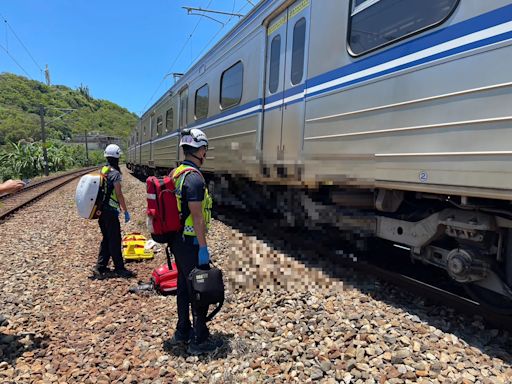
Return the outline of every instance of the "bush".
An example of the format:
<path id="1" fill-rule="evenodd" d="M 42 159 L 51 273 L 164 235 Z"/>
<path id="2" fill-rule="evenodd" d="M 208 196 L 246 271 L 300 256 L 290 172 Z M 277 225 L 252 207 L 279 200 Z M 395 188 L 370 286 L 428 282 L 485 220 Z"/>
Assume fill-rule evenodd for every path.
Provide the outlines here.
<path id="1" fill-rule="evenodd" d="M 27 142 L 22 140 L 17 143 L 9 142 L 0 152 L 0 179 L 5 180 L 11 178 L 29 178 L 44 174 L 44 164 L 43 147 L 42 142 Z M 58 141 L 49 141 L 46 145 L 47 149 L 48 167 L 50 172 L 54 172 L 66 170 L 72 168 L 82 167 L 86 165 L 86 157 L 85 148 L 80 145 L 67 145 Z"/>

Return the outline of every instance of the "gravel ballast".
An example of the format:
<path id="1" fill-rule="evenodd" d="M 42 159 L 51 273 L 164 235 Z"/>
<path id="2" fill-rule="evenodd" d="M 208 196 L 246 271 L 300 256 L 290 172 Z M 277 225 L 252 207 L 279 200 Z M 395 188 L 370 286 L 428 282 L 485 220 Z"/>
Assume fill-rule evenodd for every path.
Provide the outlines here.
<path id="1" fill-rule="evenodd" d="M 226 301 L 222 310 L 209 325 L 214 337 L 222 339 L 226 345 L 214 354 L 196 357 L 188 355 L 184 347 L 171 347 L 168 342 L 173 334 L 176 319 L 176 297 L 151 294 L 132 294 L 127 291 L 140 280 L 147 281 L 153 269 L 165 261 L 163 249 L 159 249 L 154 260 L 127 265 L 139 275 L 134 279 L 113 278 L 104 280 L 91 279 L 91 269 L 94 265 L 101 237 L 97 222 L 78 218 L 74 203 L 75 181 L 22 210 L 0 225 L 0 383 L 292 383 L 322 382 L 330 383 L 512 383 L 512 344 L 508 332 L 485 328 L 480 318 L 463 316 L 448 308 L 434 306 L 386 284 L 360 283 L 371 288 L 363 289 L 332 279 L 320 270 L 307 268 L 292 257 L 278 253 L 261 241 L 243 234 L 217 220 L 213 221 L 208 247 L 215 263 L 224 270 L 227 289 Z M 124 233 L 139 231 L 145 233 L 145 184 L 132 177 L 125 168 L 123 188 L 132 218 L 130 223 L 121 225 Z"/>

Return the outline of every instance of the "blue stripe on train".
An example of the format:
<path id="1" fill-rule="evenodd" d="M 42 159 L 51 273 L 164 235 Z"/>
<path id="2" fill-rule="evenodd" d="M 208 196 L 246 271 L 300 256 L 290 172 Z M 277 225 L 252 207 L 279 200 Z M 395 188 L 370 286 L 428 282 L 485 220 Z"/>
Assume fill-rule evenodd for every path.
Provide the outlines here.
<path id="1" fill-rule="evenodd" d="M 423 50 L 468 35 L 512 20 L 512 4 L 463 22 L 445 28 L 392 48 L 367 58 L 323 74 L 307 80 L 307 86 L 312 87 L 358 72 L 362 71 Z"/>
<path id="2" fill-rule="evenodd" d="M 436 31 L 369 57 L 306 80 L 306 83 L 275 94 L 265 99 L 265 104 L 269 104 L 298 94 L 307 89 L 347 76 L 435 46 L 508 22 L 512 21 L 512 4 L 485 14 Z M 307 94 L 306 98 L 311 97 L 389 74 L 468 51 L 478 48 L 512 39 L 512 31 L 467 44 L 373 74 Z M 201 120 L 188 125 L 190 128 L 201 125 L 207 124 L 221 118 L 226 117 L 260 105 L 262 108 L 225 120 L 224 122 L 245 117 L 262 112 L 263 108 L 263 100 L 259 98 L 245 104 L 222 112 L 207 119 Z M 285 104 L 289 105 L 304 101 L 304 96 Z M 266 110 L 271 111 L 282 106 L 278 105 Z M 213 123 L 209 126 L 203 127 L 204 130 L 219 123 Z"/>

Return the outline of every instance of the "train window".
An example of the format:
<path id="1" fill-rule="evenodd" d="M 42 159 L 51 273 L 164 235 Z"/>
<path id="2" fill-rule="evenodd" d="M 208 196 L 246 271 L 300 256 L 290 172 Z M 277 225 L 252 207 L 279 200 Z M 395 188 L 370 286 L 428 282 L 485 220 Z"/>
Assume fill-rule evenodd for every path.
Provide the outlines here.
<path id="1" fill-rule="evenodd" d="M 170 109 L 166 111 L 166 132 L 172 131 L 173 129 L 173 108 Z"/>
<path id="2" fill-rule="evenodd" d="M 179 124 L 181 129 L 182 128 L 186 126 L 188 122 L 188 88 L 187 88 L 180 92 L 180 124 Z"/>
<path id="3" fill-rule="evenodd" d="M 195 98 L 195 110 L 194 108 L 195 119 L 198 120 L 207 117 L 208 113 L 209 95 L 209 88 L 208 84 L 206 84 L 200 88 L 196 91 Z"/>
<path id="4" fill-rule="evenodd" d="M 143 137 L 141 138 L 145 139 L 146 135 L 146 132 L 147 130 L 145 125 L 143 128 Z"/>
<path id="5" fill-rule="evenodd" d="M 301 82 L 303 77 L 304 71 L 305 49 L 306 27 L 306 22 L 305 18 L 301 18 L 300 20 L 295 23 L 293 34 L 292 56 L 291 71 L 291 82 L 293 86 Z"/>
<path id="6" fill-rule="evenodd" d="M 281 35 L 277 35 L 272 39 L 270 51 L 269 85 L 269 89 L 270 93 L 274 93 L 277 91 L 279 83 L 280 58 L 281 46 Z"/>
<path id="7" fill-rule="evenodd" d="M 159 117 L 158 115 L 156 126 L 157 124 L 157 136 L 160 136 L 163 132 L 163 119 L 161 114 Z"/>
<path id="8" fill-rule="evenodd" d="M 408 36 L 439 24 L 449 17 L 460 0 L 352 0 L 351 14 L 348 38 L 351 54 L 360 55 L 389 44 Z"/>
<path id="9" fill-rule="evenodd" d="M 221 77 L 221 95 L 220 93 L 221 108 L 224 109 L 235 106 L 240 103 L 242 95 L 243 85 L 243 65 L 241 61 L 240 61 L 224 71 Z"/>

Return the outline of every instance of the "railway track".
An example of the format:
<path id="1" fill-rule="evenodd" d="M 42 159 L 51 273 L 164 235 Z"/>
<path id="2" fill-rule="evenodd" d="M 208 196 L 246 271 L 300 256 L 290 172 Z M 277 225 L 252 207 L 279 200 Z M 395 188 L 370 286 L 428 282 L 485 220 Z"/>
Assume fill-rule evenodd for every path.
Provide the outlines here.
<path id="1" fill-rule="evenodd" d="M 99 167 L 90 167 L 88 168 L 79 170 L 60 175 L 47 178 L 29 185 L 20 191 L 14 194 L 10 194 L 0 197 L 0 222 L 4 221 L 15 212 L 28 204 L 57 189 L 71 181 Z"/>
<path id="2" fill-rule="evenodd" d="M 402 255 L 402 259 L 397 261 L 394 257 L 400 257 L 396 251 L 392 251 L 389 244 L 385 247 L 378 246 L 377 251 L 380 257 L 376 259 L 362 253 L 355 248 L 353 240 L 344 240 L 339 228 L 327 227 L 318 230 L 289 226 L 283 218 L 268 211 L 245 211 L 236 206 L 214 204 L 214 216 L 225 223 L 242 232 L 264 241 L 276 249 L 292 256 L 308 266 L 321 269 L 325 273 L 353 286 L 365 286 L 359 282 L 372 280 L 388 283 L 403 291 L 426 300 L 431 303 L 453 309 L 464 315 L 471 316 L 479 316 L 490 327 L 512 331 L 512 315 L 494 312 L 469 297 L 461 286 L 453 282 L 439 270 L 434 267 L 413 265 L 409 262 L 409 258 Z M 144 183 L 145 177 L 137 177 Z M 388 262 L 395 259 L 395 263 Z"/>
<path id="3" fill-rule="evenodd" d="M 443 289 L 428 282 L 406 274 L 396 272 L 368 263 L 355 263 L 354 269 L 367 273 L 396 286 L 411 294 L 427 299 L 434 303 L 455 309 L 460 313 L 471 316 L 475 315 L 480 316 L 490 327 L 512 331 L 512 316 L 502 314 L 493 312 L 485 308 L 479 303 L 473 300 L 461 293 L 454 287 L 451 289 Z"/>
<path id="4" fill-rule="evenodd" d="M 382 260 L 386 254 L 386 261 L 395 256 L 390 246 L 377 248 L 381 261 L 366 257 L 356 250 L 350 241 L 340 239 L 339 229 L 333 228 L 323 228 L 322 231 L 290 227 L 274 218 L 266 219 L 263 215 L 255 217 L 231 207 L 216 207 L 217 218 L 244 233 L 254 236 L 268 243 L 273 247 L 296 258 L 308 266 L 321 269 L 325 273 L 356 287 L 368 287 L 368 281 L 378 281 L 388 283 L 403 291 L 426 300 L 430 303 L 456 310 L 458 313 L 470 316 L 480 316 L 489 327 L 512 331 L 512 316 L 493 312 L 484 306 L 468 297 L 463 288 L 442 277 L 442 272 L 431 267 L 424 268 L 399 262 L 385 264 Z M 368 293 L 379 295 L 378 289 L 368 289 Z"/>

